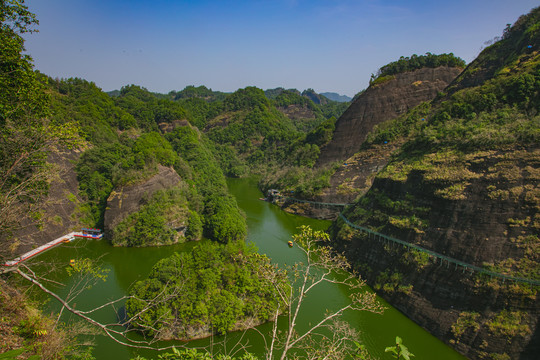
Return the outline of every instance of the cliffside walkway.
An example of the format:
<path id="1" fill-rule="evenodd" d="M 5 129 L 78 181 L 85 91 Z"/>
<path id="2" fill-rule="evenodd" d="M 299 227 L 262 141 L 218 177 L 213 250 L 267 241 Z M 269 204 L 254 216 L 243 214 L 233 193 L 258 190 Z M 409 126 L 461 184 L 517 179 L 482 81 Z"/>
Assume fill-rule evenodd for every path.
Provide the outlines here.
<path id="1" fill-rule="evenodd" d="M 93 235 L 86 232 L 84 228 L 82 232 L 72 232 L 62 236 L 38 247 L 32 250 L 27 252 L 12 260 L 6 262 L 1 266 L 8 267 L 15 266 L 24 261 L 45 251 L 60 244 L 69 242 L 73 241 L 76 237 L 80 237 L 97 239 L 101 238 L 101 235 Z"/>
<path id="2" fill-rule="evenodd" d="M 480 267 L 460 261 L 413 244 L 376 232 L 364 227 L 355 224 L 351 222 L 340 212 L 339 216 L 348 226 L 366 233 L 370 236 L 377 240 L 399 245 L 404 247 L 413 249 L 427 254 L 440 260 L 440 267 L 446 262 L 447 269 L 452 263 L 457 271 L 461 266 L 463 274 L 466 271 L 475 272 L 493 277 L 500 278 L 504 281 L 506 280 L 540 286 L 540 281 L 537 280 L 515 277 L 490 271 Z"/>

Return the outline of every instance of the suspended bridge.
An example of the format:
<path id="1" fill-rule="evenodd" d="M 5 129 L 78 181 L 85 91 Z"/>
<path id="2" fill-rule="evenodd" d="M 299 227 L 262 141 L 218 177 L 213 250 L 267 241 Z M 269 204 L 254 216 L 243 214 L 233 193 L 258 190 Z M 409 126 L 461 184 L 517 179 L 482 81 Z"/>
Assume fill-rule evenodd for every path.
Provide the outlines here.
<path id="1" fill-rule="evenodd" d="M 516 277 L 494 272 L 477 266 L 460 261 L 424 248 L 423 247 L 376 232 L 369 229 L 355 224 L 350 221 L 340 212 L 339 216 L 348 226 L 368 234 L 368 237 L 377 240 L 391 244 L 396 244 L 403 247 L 416 250 L 420 252 L 425 253 L 437 259 L 436 261 L 440 261 L 441 267 L 445 262 L 448 269 L 451 265 L 455 267 L 455 270 L 462 269 L 462 272 L 474 272 L 487 275 L 493 278 L 493 277 L 516 282 L 524 283 L 536 286 L 540 286 L 540 280 L 526 279 L 527 278 Z"/>
<path id="2" fill-rule="evenodd" d="M 446 263 L 446 267 L 454 266 L 455 270 L 461 269 L 464 274 L 466 272 L 483 274 L 488 276 L 502 279 L 503 282 L 507 280 L 517 282 L 524 283 L 536 286 L 540 286 L 540 280 L 529 279 L 507 275 L 491 271 L 475 265 L 470 264 L 424 248 L 420 246 L 386 235 L 376 232 L 364 227 L 355 224 L 350 221 L 340 211 L 339 216 L 348 226 L 368 234 L 369 237 L 373 236 L 373 239 L 386 242 L 390 244 L 395 244 L 402 247 L 416 250 L 420 252 L 425 253 L 439 261 L 441 266 Z M 297 203 L 305 203 L 316 206 L 325 207 L 338 207 L 343 210 L 346 206 L 351 205 L 350 203 L 328 203 L 304 200 L 275 194 L 274 198 L 284 199 L 285 201 Z"/>

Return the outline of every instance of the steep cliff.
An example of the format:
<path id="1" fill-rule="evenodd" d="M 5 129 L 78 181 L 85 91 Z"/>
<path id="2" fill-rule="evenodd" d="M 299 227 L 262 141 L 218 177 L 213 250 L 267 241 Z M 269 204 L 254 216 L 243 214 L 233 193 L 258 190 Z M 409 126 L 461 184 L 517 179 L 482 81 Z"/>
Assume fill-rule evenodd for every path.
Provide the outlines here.
<path id="1" fill-rule="evenodd" d="M 114 245 L 131 246 L 146 246 L 170 244 L 185 240 L 186 232 L 194 213 L 190 211 L 187 198 L 188 186 L 172 168 L 165 167 L 160 165 L 156 174 L 142 183 L 135 185 L 120 187 L 112 191 L 108 199 L 104 217 L 105 233 L 111 240 Z"/>
<path id="2" fill-rule="evenodd" d="M 334 246 L 348 256 L 376 291 L 412 319 L 471 359 L 535 359 L 540 351 L 540 300 L 538 294 L 540 279 L 540 133 L 540 42 L 540 7 L 516 22 L 500 42 L 485 50 L 467 69 L 467 76 L 458 78 L 438 99 L 379 127 L 363 145 L 362 154 L 375 150 L 380 146 L 393 144 L 397 147 L 385 167 L 375 175 L 370 189 L 342 214 L 350 223 L 341 218 L 333 225 Z M 384 235 L 369 235 L 359 227 Z"/>
<path id="3" fill-rule="evenodd" d="M 79 185 L 74 165 L 80 156 L 81 151 L 77 149 L 71 150 L 58 150 L 49 154 L 47 161 L 53 174 L 50 180 L 47 196 L 43 201 L 43 205 L 37 213 L 30 214 L 22 220 L 20 229 L 13 234 L 14 243 L 11 247 L 12 254 L 16 256 L 64 235 L 72 231 L 79 230 L 81 226 L 85 226 L 83 213 L 80 205 L 84 202 L 79 195 Z"/>
<path id="4" fill-rule="evenodd" d="M 157 191 L 170 188 L 179 184 L 181 180 L 180 176 L 173 169 L 159 165 L 157 174 L 140 184 L 118 188 L 112 191 L 107 201 L 107 206 L 104 217 L 104 229 L 106 233 L 110 232 L 124 219 L 132 213 L 138 211 L 141 205 L 143 204 Z"/>
<path id="5" fill-rule="evenodd" d="M 474 153 L 462 158 L 456 154 L 446 154 L 445 158 L 432 155 L 422 163 L 425 170 L 413 170 L 405 177 L 398 173 L 386 171 L 378 175 L 371 189 L 360 202 L 344 213 L 345 217 L 355 223 L 460 261 L 505 275 L 538 280 L 539 270 L 539 183 L 540 148 L 529 148 Z M 347 253 L 356 264 L 359 271 L 379 293 L 409 317 L 470 358 L 482 358 L 488 354 L 523 359 L 534 358 L 533 354 L 538 353 L 538 318 L 540 314 L 540 300 L 537 295 L 538 288 L 523 282 L 505 281 L 472 273 L 466 268 L 430 257 L 426 254 L 366 236 L 339 220 L 335 229 L 336 248 Z"/>
<path id="6" fill-rule="evenodd" d="M 357 152 L 370 131 L 378 124 L 394 118 L 425 101 L 430 101 L 462 72 L 462 68 L 442 67 L 436 68 L 424 68 L 413 71 L 402 73 L 389 77 L 383 82 L 374 83 L 354 101 L 336 123 L 336 127 L 332 141 L 322 149 L 318 162 L 319 166 L 337 160 L 345 160 Z"/>

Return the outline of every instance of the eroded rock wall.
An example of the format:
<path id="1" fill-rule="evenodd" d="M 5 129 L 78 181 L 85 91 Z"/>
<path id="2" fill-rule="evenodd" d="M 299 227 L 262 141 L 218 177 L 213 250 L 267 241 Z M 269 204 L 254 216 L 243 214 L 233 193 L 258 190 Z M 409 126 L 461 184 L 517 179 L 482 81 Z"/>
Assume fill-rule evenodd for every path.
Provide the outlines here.
<path id="1" fill-rule="evenodd" d="M 72 231 L 79 230 L 84 225 L 79 205 L 83 202 L 79 195 L 79 185 L 75 168 L 75 164 L 83 151 L 77 149 L 71 150 L 58 150 L 49 154 L 47 161 L 51 167 L 52 176 L 47 196 L 41 209 L 34 214 L 29 214 L 21 223 L 21 228 L 12 235 L 13 243 L 11 249 L 14 257 L 62 236 Z"/>
<path id="2" fill-rule="evenodd" d="M 174 169 L 158 165 L 158 172 L 149 179 L 140 184 L 129 186 L 124 186 L 113 190 L 110 195 L 107 201 L 107 208 L 104 215 L 104 229 L 106 234 L 110 234 L 113 229 L 124 219 L 131 214 L 139 210 L 141 206 L 148 202 L 152 195 L 159 190 L 168 189 L 177 185 L 181 182 L 181 179 Z"/>
<path id="3" fill-rule="evenodd" d="M 430 101 L 451 82 L 459 75 L 462 69 L 447 67 L 440 67 L 436 68 L 425 68 L 414 71 L 398 74 L 386 82 L 370 86 L 364 93 L 359 96 L 336 122 L 336 128 L 331 142 L 321 150 L 321 154 L 318 161 L 318 165 L 323 165 L 338 160 L 345 160 L 357 152 L 370 131 L 378 124 L 396 117 L 425 101 Z"/>
<path id="4" fill-rule="evenodd" d="M 403 179 L 396 173 L 379 174 L 364 199 L 344 213 L 349 221 L 374 228 L 379 232 L 416 245 L 462 262 L 502 274 L 534 280 L 538 276 L 540 211 L 538 168 L 540 164 L 540 148 L 516 148 L 496 151 L 472 153 L 463 159 L 452 159 L 423 171 L 414 170 Z M 496 358 L 535 359 L 540 350 L 538 323 L 540 312 L 539 287 L 525 282 L 516 282 L 479 274 L 467 268 L 416 252 L 382 239 L 366 236 L 339 220 L 333 227 L 334 246 L 340 251 L 344 251 L 360 273 L 377 292 L 414 321 L 471 359 Z M 440 174 L 450 174 L 444 170 L 455 171 L 451 179 Z"/>

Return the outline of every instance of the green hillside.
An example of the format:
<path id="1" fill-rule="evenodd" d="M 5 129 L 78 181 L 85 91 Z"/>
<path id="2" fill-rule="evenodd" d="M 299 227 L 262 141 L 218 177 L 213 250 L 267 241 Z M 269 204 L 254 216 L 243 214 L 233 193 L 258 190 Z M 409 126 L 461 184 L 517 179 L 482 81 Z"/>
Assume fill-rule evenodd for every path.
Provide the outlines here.
<path id="1" fill-rule="evenodd" d="M 317 235 L 313 240 L 327 241 L 354 264 L 354 269 L 387 301 L 440 339 L 471 359 L 532 358 L 540 352 L 540 283 L 540 7 L 507 27 L 499 40 L 485 49 L 469 66 L 452 54 L 403 57 L 382 67 L 369 83 L 372 90 L 407 72 L 444 67 L 463 72 L 433 100 L 417 105 L 381 104 L 400 107 L 399 117 L 376 126 L 349 163 L 342 161 L 316 167 L 321 150 L 333 140 L 337 121 L 351 104 L 331 100 L 315 91 L 278 88 L 265 91 L 251 85 L 228 94 L 197 85 L 159 95 L 133 83 L 107 94 L 92 82 L 78 78 L 54 79 L 34 70 L 31 57 L 25 54 L 23 34 L 35 29 L 38 19 L 18 0 L 0 2 L 0 258 L 2 262 L 47 242 L 45 229 L 55 228 L 63 235 L 82 225 L 106 229 L 104 239 L 128 254 L 135 247 L 163 246 L 189 241 L 200 241 L 181 254 L 172 252 L 156 263 L 146 278 L 134 283 L 117 316 L 127 316 L 126 329 L 153 340 L 192 339 L 252 328 L 293 308 L 291 281 L 305 280 L 297 304 L 309 290 L 336 269 L 348 269 L 345 259 L 320 246 L 303 273 L 301 265 L 293 266 L 290 279 L 245 242 L 247 234 L 246 217 L 227 188 L 226 177 L 259 176 L 261 189 L 276 188 L 292 197 L 313 200 L 331 186 L 332 175 L 341 181 L 329 202 L 346 193 L 358 196 L 333 223 L 331 239 Z M 26 353 L 25 358 L 91 358 L 87 350 L 81 353 L 73 332 L 58 321 L 41 315 L 16 288 L 28 280 L 32 287 L 45 288 L 31 268 L 8 265 L 0 273 L 0 337 L 5 340 L 0 349 L 2 359 Z M 67 272 L 102 279 L 100 267 L 87 259 L 67 265 Z M 370 311 L 374 296 L 352 295 Z M 47 217 L 46 205 L 58 204 L 62 216 Z M 321 280 L 309 272 L 313 261 L 324 269 Z M 406 85 L 413 89 L 423 82 L 413 78 Z M 299 339 L 292 324 L 288 336 Z M 350 332 L 347 339 L 356 342 L 357 334 Z M 353 182 L 362 176 L 362 189 Z M 33 236 L 31 243 L 19 240 Z"/>
<path id="2" fill-rule="evenodd" d="M 354 224 L 416 245 L 427 250 L 500 274 L 500 279 L 477 275 L 472 278 L 456 275 L 455 269 L 443 270 L 426 254 L 373 242 L 340 219 L 333 225 L 338 247 L 357 263 L 358 269 L 382 295 L 398 306 L 405 308 L 423 306 L 427 312 L 421 316 L 411 315 L 419 323 L 472 358 L 492 357 L 515 358 L 523 348 L 517 344 L 534 343 L 534 332 L 537 327 L 538 287 L 520 283 L 505 283 L 501 277 L 512 276 L 534 282 L 540 280 L 540 260 L 538 251 L 540 224 L 539 170 L 540 160 L 540 7 L 506 29 L 502 39 L 484 50 L 445 91 L 432 102 L 423 104 L 397 119 L 378 126 L 362 147 L 366 154 L 385 144 L 397 146 L 387 166 L 376 174 L 371 189 L 344 212 L 344 217 Z M 458 314 L 446 306 L 444 291 L 451 291 Z M 468 315 L 475 314 L 474 331 L 466 328 L 459 330 Z M 440 281 L 434 291 L 428 291 L 420 285 L 425 281 Z M 508 325 L 521 329 L 510 336 Z M 438 315 L 429 312 L 432 306 L 440 308 Z M 430 325 L 426 317 L 438 322 L 437 328 Z M 478 350 L 477 343 L 484 340 L 484 347 Z"/>

